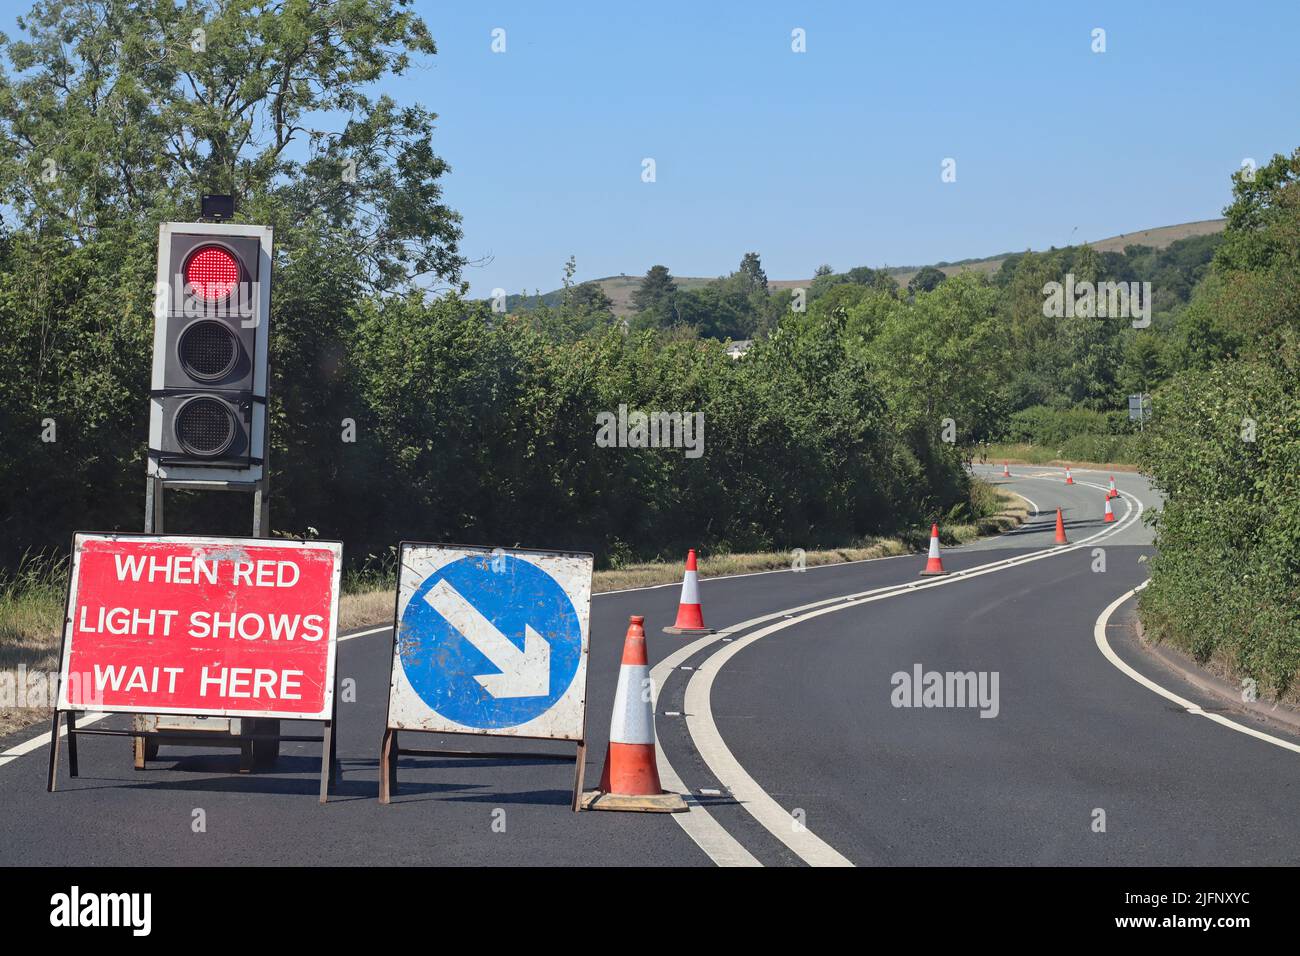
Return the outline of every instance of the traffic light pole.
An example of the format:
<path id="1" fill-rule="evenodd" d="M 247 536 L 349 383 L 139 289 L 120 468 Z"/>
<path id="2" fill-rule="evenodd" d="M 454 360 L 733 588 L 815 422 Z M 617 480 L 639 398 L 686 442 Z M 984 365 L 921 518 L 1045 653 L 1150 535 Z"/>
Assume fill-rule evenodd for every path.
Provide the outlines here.
<path id="1" fill-rule="evenodd" d="M 262 479 L 257 482 L 244 485 L 228 482 L 208 482 L 188 480 L 168 480 L 152 474 L 146 478 L 144 533 L 163 534 L 165 529 L 164 516 L 164 496 L 166 488 L 193 490 L 228 491 L 253 493 L 252 537 L 269 537 L 269 474 L 264 472 Z"/>
<path id="2" fill-rule="evenodd" d="M 238 483 L 223 481 L 167 480 L 155 474 L 147 475 L 146 482 L 144 532 L 152 534 L 165 534 L 164 498 L 167 487 L 175 489 L 227 491 L 251 493 L 253 497 L 252 536 L 259 538 L 269 537 L 269 467 L 264 464 L 261 477 L 256 483 Z M 155 736 L 137 736 L 133 738 L 133 765 L 136 770 L 145 770 L 148 760 L 156 757 L 160 742 L 192 745 L 197 742 L 192 735 L 198 733 L 206 744 L 212 744 L 212 730 L 205 727 L 212 719 L 172 717 L 171 722 L 182 726 L 176 729 L 190 733 L 171 740 L 161 740 Z M 256 743 L 250 739 L 236 740 L 241 750 L 240 773 L 251 772 L 256 763 L 270 763 L 278 754 L 278 741 L 263 742 L 264 754 L 255 754 Z M 156 734 L 159 728 L 159 715 L 137 714 L 133 719 L 133 728 L 141 733 Z M 253 725 L 253 732 L 266 735 L 278 735 L 280 731 L 279 719 L 248 719 Z M 227 732 L 231 730 L 227 718 Z M 241 720 L 240 731 L 245 730 Z"/>

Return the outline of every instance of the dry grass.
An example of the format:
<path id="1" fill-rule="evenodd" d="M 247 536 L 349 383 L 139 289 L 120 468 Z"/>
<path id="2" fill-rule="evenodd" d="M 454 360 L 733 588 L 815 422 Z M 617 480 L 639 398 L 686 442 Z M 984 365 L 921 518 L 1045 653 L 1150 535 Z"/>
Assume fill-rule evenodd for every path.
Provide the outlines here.
<path id="1" fill-rule="evenodd" d="M 24 704 L 26 687 L 18 685 L 16 678 L 20 667 L 26 675 L 37 671 L 51 674 L 57 670 L 61 629 L 64 611 L 66 563 L 56 558 L 38 556 L 25 558 L 12 575 L 0 579 L 0 680 L 14 683 L 5 687 L 6 695 L 13 690 L 17 700 L 0 702 L 0 738 L 49 716 L 50 712 L 47 707 L 6 706 L 10 703 Z"/>
<path id="2" fill-rule="evenodd" d="M 1000 444 L 989 446 L 987 451 L 988 465 L 999 465 L 1005 461 L 1012 465 L 1038 465 L 1133 473 L 1139 472 L 1139 468 L 1136 464 L 1093 462 L 1078 460 L 1064 460 L 1055 457 L 1056 449 L 1047 447 L 1024 444 Z"/>
<path id="3" fill-rule="evenodd" d="M 392 621 L 395 605 L 393 585 L 382 585 L 370 584 L 365 589 L 343 594 L 340 598 L 339 613 L 339 631 L 347 631 Z"/>

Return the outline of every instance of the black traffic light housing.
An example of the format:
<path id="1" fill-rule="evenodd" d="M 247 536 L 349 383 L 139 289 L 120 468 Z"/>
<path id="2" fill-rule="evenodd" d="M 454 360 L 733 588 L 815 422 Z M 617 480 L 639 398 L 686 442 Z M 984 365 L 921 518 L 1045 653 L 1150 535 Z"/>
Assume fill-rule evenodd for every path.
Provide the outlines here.
<path id="1" fill-rule="evenodd" d="M 160 229 L 150 433 L 150 474 L 173 480 L 256 482 L 262 477 L 266 436 L 267 349 L 271 235 L 270 227 L 212 223 L 164 223 Z"/>

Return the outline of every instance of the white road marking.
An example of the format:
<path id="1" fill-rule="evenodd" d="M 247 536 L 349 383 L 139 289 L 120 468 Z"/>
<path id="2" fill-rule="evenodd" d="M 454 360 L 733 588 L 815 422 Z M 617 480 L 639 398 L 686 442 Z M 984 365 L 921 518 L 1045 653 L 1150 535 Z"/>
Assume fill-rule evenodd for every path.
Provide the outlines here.
<path id="1" fill-rule="evenodd" d="M 757 867 L 763 865 L 711 816 L 692 796 L 672 766 L 656 733 L 656 762 L 662 784 L 666 790 L 682 794 L 688 808 L 687 813 L 676 813 L 670 815 L 710 859 L 719 867 Z M 657 704 L 659 689 L 678 662 L 687 659 L 716 640 L 716 636 L 705 636 L 680 648 L 654 666 L 651 672 L 651 686 Z"/>
<path id="2" fill-rule="evenodd" d="M 1144 583 L 1124 593 L 1109 605 L 1098 618 L 1094 627 L 1094 640 L 1101 653 L 1119 670 L 1149 690 L 1177 704 L 1189 714 L 1206 718 L 1231 729 L 1295 753 L 1300 753 L 1300 745 L 1243 725 L 1216 713 L 1206 712 L 1198 705 L 1159 685 L 1134 669 L 1119 657 L 1107 641 L 1106 630 L 1110 618 L 1116 609 L 1146 587 L 1149 582 Z"/>
<path id="3" fill-rule="evenodd" d="M 337 640 L 341 643 L 348 640 L 354 639 L 392 630 L 392 625 L 383 625 L 339 636 Z"/>
<path id="4" fill-rule="evenodd" d="M 687 686 L 685 704 L 687 725 L 698 752 L 713 774 L 759 823 L 811 866 L 853 866 L 851 862 L 805 827 L 795 825 L 796 818 L 778 804 L 743 768 L 723 741 L 712 716 L 710 696 L 714 678 L 718 670 L 744 647 L 768 634 L 788 627 L 797 621 L 782 620 L 732 643 L 708 658 Z M 807 618 L 843 609 L 844 605 L 833 605 L 810 613 Z"/>
<path id="5" fill-rule="evenodd" d="M 26 754 L 47 746 L 51 739 L 51 735 L 48 731 L 12 747 L 0 754 L 0 767 Z M 88 726 L 105 718 L 108 714 L 101 713 L 84 716 L 77 721 L 78 728 Z M 60 722 L 59 737 L 66 737 L 66 723 Z"/>
<path id="6" fill-rule="evenodd" d="M 711 688 L 718 671 L 742 649 L 758 639 L 813 618 L 870 602 L 950 584 L 1081 549 L 1094 540 L 1116 534 L 1136 521 L 1144 510 L 1141 500 L 1127 492 L 1121 492 L 1128 508 L 1124 519 L 1082 540 L 984 564 L 953 576 L 878 588 L 867 592 L 831 598 L 798 608 L 787 609 L 764 616 L 767 620 L 783 619 L 731 642 L 704 661 L 688 683 L 685 698 L 686 723 L 694 745 L 711 772 L 757 821 L 808 864 L 815 866 L 852 866 L 851 862 L 805 826 L 794 828 L 792 815 L 767 794 L 734 757 L 718 730 L 711 710 Z M 673 664 L 686 659 L 715 640 L 707 637 L 677 652 Z M 764 621 L 762 617 L 727 629 L 732 635 Z M 654 685 L 660 686 L 671 668 L 666 668 Z M 1076 481 L 1104 491 L 1101 486 Z"/>
<path id="7" fill-rule="evenodd" d="M 1015 494 L 1020 497 L 1028 503 L 1032 509 L 1034 514 L 1040 514 L 1041 510 L 1035 502 L 1026 495 L 1020 492 L 1013 491 L 1012 494 Z"/>

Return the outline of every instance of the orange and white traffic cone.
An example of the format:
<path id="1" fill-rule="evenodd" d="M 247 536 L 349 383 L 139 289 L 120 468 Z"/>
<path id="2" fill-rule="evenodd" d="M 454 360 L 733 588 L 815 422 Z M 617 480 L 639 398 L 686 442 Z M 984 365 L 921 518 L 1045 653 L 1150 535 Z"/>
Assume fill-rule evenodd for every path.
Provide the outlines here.
<path id="1" fill-rule="evenodd" d="M 1108 500 L 1118 497 L 1118 493 L 1113 475 L 1111 475 L 1109 479 L 1109 487 L 1107 495 Z"/>
<path id="2" fill-rule="evenodd" d="M 1009 470 L 1009 464 L 1004 460 L 1004 466 L 1003 477 L 1011 477 Z"/>
<path id="3" fill-rule="evenodd" d="M 1070 485 L 1075 484 L 1071 474 L 1070 468 L 1067 466 L 1065 470 L 1065 484 Z"/>
<path id="4" fill-rule="evenodd" d="M 1104 523 L 1113 523 L 1116 519 L 1112 509 L 1110 497 L 1105 498 L 1105 504 Z"/>
<path id="5" fill-rule="evenodd" d="M 919 573 L 923 576 L 934 576 L 946 574 L 942 564 L 939 546 L 939 532 L 937 523 L 933 523 L 932 528 L 927 563 L 925 569 Z"/>
<path id="6" fill-rule="evenodd" d="M 657 812 L 679 812 L 688 809 L 681 795 L 663 790 L 657 770 L 653 708 L 643 616 L 630 616 L 616 691 L 607 752 L 599 788 L 583 795 L 582 806 L 587 809 Z"/>
<path id="7" fill-rule="evenodd" d="M 1069 543 L 1065 532 L 1062 511 L 1058 507 L 1056 521 L 1055 544 L 1067 544 Z"/>
<path id="8" fill-rule="evenodd" d="M 695 549 L 690 549 L 687 554 L 684 576 L 676 621 L 673 626 L 663 628 L 664 633 L 676 635 L 696 636 L 715 633 L 714 629 L 706 627 L 703 620 L 698 584 L 697 561 Z"/>

